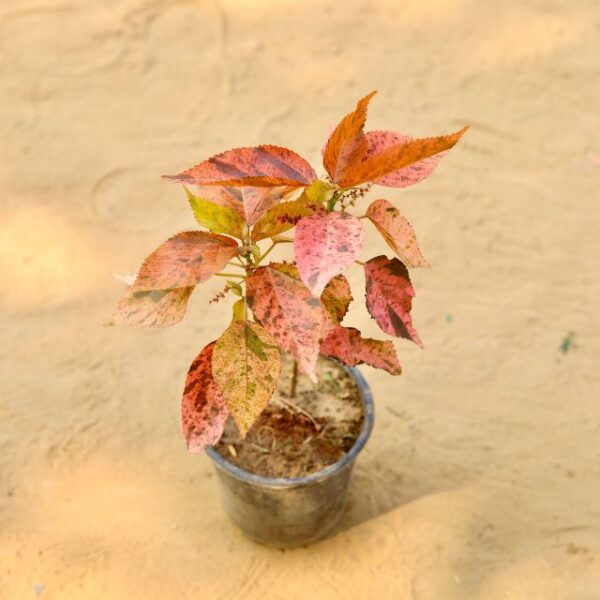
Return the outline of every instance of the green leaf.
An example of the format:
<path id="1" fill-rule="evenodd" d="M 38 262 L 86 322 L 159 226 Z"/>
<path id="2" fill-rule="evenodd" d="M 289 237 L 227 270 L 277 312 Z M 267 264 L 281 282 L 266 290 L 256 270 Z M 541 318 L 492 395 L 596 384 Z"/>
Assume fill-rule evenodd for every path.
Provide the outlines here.
<path id="1" fill-rule="evenodd" d="M 244 221 L 240 214 L 231 208 L 219 205 L 209 200 L 194 195 L 189 189 L 185 188 L 189 203 L 196 219 L 199 224 L 214 232 L 227 234 L 235 237 L 241 239 L 243 234 Z"/>
<path id="2" fill-rule="evenodd" d="M 234 303 L 232 308 L 233 312 L 233 321 L 241 321 L 245 319 L 247 314 L 246 306 L 246 302 L 245 298 L 241 298 Z"/>
<path id="3" fill-rule="evenodd" d="M 311 185 L 306 188 L 304 192 L 310 201 L 322 204 L 328 201 L 332 197 L 335 188 L 325 181 L 317 179 L 318 180 L 313 181 Z"/>

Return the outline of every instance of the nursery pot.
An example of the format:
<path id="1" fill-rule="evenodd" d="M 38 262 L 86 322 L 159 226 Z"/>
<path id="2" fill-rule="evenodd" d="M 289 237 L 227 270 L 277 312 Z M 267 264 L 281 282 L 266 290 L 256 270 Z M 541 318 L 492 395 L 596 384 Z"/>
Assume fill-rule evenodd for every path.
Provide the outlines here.
<path id="1" fill-rule="evenodd" d="M 211 446 L 205 451 L 213 461 L 219 481 L 223 507 L 231 521 L 249 537 L 258 542 L 282 548 L 308 544 L 324 537 L 335 527 L 344 510 L 351 473 L 357 456 L 367 442 L 373 426 L 374 416 L 373 401 L 369 387 L 361 373 L 356 368 L 344 367 L 357 384 L 363 406 L 364 416 L 360 433 L 351 449 L 337 462 L 321 470 L 303 477 L 289 478 L 276 478 L 260 476 L 241 469 L 230 463 Z"/>

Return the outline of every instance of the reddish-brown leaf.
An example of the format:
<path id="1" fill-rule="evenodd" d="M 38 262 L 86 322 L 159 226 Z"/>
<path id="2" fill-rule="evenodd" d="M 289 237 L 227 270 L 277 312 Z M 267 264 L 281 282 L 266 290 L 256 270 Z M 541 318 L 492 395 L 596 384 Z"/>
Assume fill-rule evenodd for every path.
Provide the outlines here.
<path id="1" fill-rule="evenodd" d="M 435 169 L 442 158 L 446 155 L 448 151 L 443 151 L 405 167 L 401 168 L 373 181 L 373 183 L 384 186 L 402 188 L 418 183 L 430 175 Z M 367 142 L 367 156 L 375 156 L 381 154 L 383 151 L 392 146 L 411 142 L 413 138 L 402 134 L 390 131 L 373 131 L 365 133 L 365 137 Z"/>
<path id="2" fill-rule="evenodd" d="M 356 109 L 344 117 L 331 134 L 324 148 L 323 163 L 326 170 L 334 182 L 339 182 L 345 179 L 347 171 L 358 161 L 362 159 L 367 148 L 367 143 L 363 133 L 363 129 L 366 121 L 368 104 L 376 92 L 372 92 L 357 102 Z"/>
<path id="3" fill-rule="evenodd" d="M 350 303 L 353 299 L 349 283 L 343 275 L 338 275 L 329 282 L 321 295 L 321 301 L 323 309 L 323 324 L 322 333 L 325 334 L 342 321 L 347 312 Z"/>
<path id="4" fill-rule="evenodd" d="M 205 161 L 177 175 L 163 177 L 170 180 L 190 185 L 271 187 L 280 186 L 300 187 L 308 185 L 316 178 L 316 174 L 308 162 L 296 153 L 286 148 L 270 145 L 263 145 L 256 147 L 232 149 L 212 157 Z"/>
<path id="5" fill-rule="evenodd" d="M 204 348 L 192 363 L 187 376 L 182 402 L 182 430 L 188 450 L 192 452 L 201 452 L 208 446 L 214 445 L 220 438 L 229 413 L 220 390 L 213 378 L 212 371 L 212 357 L 215 341 Z"/>
<path id="6" fill-rule="evenodd" d="M 382 330 L 387 334 L 412 340 L 417 344 L 423 347 L 417 332 L 413 326 L 410 313 L 412 306 L 412 299 L 415 294 L 412 286 L 407 268 L 397 258 L 389 259 L 385 256 L 379 256 L 370 260 L 365 264 L 366 290 L 366 302 L 368 310 Z"/>
<path id="7" fill-rule="evenodd" d="M 247 295 L 248 305 L 261 323 L 280 347 L 291 354 L 298 362 L 303 371 L 315 382 L 317 381 L 316 372 L 316 364 L 318 359 L 322 317 L 320 301 L 312 296 L 310 291 L 297 279 L 284 273 L 286 268 L 291 266 L 274 263 L 269 266 L 256 269 L 247 280 Z M 283 272 L 277 267 L 284 267 Z"/>
<path id="8" fill-rule="evenodd" d="M 408 142 L 402 142 L 386 147 L 382 151 L 353 164 L 350 168 L 345 171 L 344 176 L 337 182 L 343 186 L 348 187 L 358 185 L 365 182 L 377 180 L 408 166 L 450 149 L 455 145 L 469 127 L 465 127 L 459 131 L 448 135 L 412 140 Z"/>
<path id="9" fill-rule="evenodd" d="M 381 199 L 373 202 L 368 208 L 366 214 L 376 227 L 392 250 L 397 254 L 404 264 L 410 268 L 425 267 L 429 266 L 419 248 L 414 230 L 406 218 L 387 200 Z"/>
<path id="10" fill-rule="evenodd" d="M 242 200 L 241 188 L 237 188 L 232 186 L 193 186 L 195 195 L 215 203 L 219 205 L 236 211 L 240 216 L 244 217 L 244 208 Z"/>
<path id="11" fill-rule="evenodd" d="M 276 387 L 281 368 L 281 356 L 279 350 L 265 329 L 256 322 L 238 320 L 233 322 L 217 341 L 213 352 L 212 365 L 213 376 L 223 395 L 227 406 L 237 425 L 241 435 L 245 435 L 258 416 L 267 405 Z"/>
<path id="12" fill-rule="evenodd" d="M 358 257 L 363 249 L 364 241 L 364 231 L 361 222 L 355 217 L 347 213 L 332 212 L 324 214 L 315 214 L 301 219 L 296 226 L 294 246 L 295 260 L 302 280 L 316 297 L 320 296 L 327 284 L 332 278 L 346 270 Z"/>
<path id="13" fill-rule="evenodd" d="M 181 232 L 171 238 L 160 246 L 144 260 L 133 287 L 137 290 L 160 290 L 186 287 L 195 285 L 206 280 L 225 266 L 237 251 L 237 242 L 231 238 L 222 235 L 200 231 Z"/>
<path id="14" fill-rule="evenodd" d="M 383 341 L 367 338 L 363 338 L 358 330 L 337 325 L 333 328 L 322 342 L 320 351 L 324 355 L 335 358 L 350 366 L 354 366 L 363 363 L 387 371 L 393 375 L 400 375 L 401 369 L 393 343 L 389 341 Z"/>
<path id="15" fill-rule="evenodd" d="M 150 328 L 159 328 L 171 326 L 179 322 L 184 316 L 189 298 L 194 288 L 193 286 L 173 289 L 153 290 L 136 290 L 130 285 L 124 293 L 118 304 L 111 323 L 115 325 L 135 325 Z"/>

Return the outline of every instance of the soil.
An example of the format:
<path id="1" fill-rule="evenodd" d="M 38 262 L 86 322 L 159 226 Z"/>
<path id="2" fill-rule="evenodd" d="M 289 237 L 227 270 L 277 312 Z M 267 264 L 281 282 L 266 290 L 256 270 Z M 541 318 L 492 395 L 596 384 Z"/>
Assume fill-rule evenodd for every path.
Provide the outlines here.
<path id="1" fill-rule="evenodd" d="M 360 433 L 363 420 L 363 406 L 356 383 L 339 363 L 320 357 L 318 365 L 318 384 L 313 384 L 307 376 L 299 372 L 295 398 L 290 397 L 293 363 L 288 357 L 284 362 L 279 387 L 271 402 L 248 433 L 245 439 L 241 438 L 232 419 L 227 423 L 224 434 L 216 448 L 219 453 L 231 463 L 245 470 L 262 476 L 275 477 L 301 477 L 320 470 L 338 461 L 350 450 Z"/>

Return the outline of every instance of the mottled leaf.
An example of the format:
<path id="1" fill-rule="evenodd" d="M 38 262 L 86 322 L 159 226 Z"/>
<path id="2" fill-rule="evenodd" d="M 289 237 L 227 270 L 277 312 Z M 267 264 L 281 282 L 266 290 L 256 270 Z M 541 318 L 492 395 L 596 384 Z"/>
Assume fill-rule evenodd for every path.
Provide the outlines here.
<path id="1" fill-rule="evenodd" d="M 320 301 L 312 296 L 310 292 L 301 281 L 277 269 L 278 265 L 284 268 L 291 266 L 274 264 L 256 269 L 247 280 L 247 296 L 248 304 L 256 317 L 280 347 L 294 356 L 302 370 L 315 382 L 317 381 L 316 372 L 316 364 L 318 359 L 322 317 Z"/>
<path id="2" fill-rule="evenodd" d="M 321 354 L 335 358 L 350 366 L 354 366 L 362 363 L 387 371 L 393 375 L 400 375 L 401 369 L 393 343 L 389 341 L 382 341 L 369 338 L 363 338 L 358 330 L 337 325 L 322 342 L 320 350 Z"/>
<path id="3" fill-rule="evenodd" d="M 295 260 L 302 280 L 315 296 L 320 296 L 328 282 L 335 276 L 346 270 L 358 257 L 363 249 L 364 241 L 364 231 L 361 222 L 355 217 L 347 213 L 332 212 L 324 214 L 317 214 L 302 218 L 296 225 L 294 246 Z"/>
<path id="4" fill-rule="evenodd" d="M 257 323 L 249 321 L 234 321 L 216 343 L 213 354 L 212 367 L 213 376 L 223 395 L 226 404 L 235 421 L 242 436 L 246 434 L 258 416 L 267 405 L 276 387 L 281 369 L 281 359 L 280 352 L 265 329 Z"/>
<path id="5" fill-rule="evenodd" d="M 244 220 L 237 211 L 229 207 L 220 205 L 211 201 L 195 195 L 186 188 L 189 203 L 197 222 L 201 225 L 216 233 L 221 233 L 233 236 L 238 238 L 242 238 L 244 224 Z"/>
<path id="6" fill-rule="evenodd" d="M 349 283 L 343 275 L 338 275 L 329 282 L 321 295 L 321 301 L 323 308 L 323 325 L 322 332 L 325 334 L 341 322 L 346 314 L 350 303 L 353 299 Z"/>
<path id="7" fill-rule="evenodd" d="M 206 447 L 216 444 L 220 438 L 229 413 L 220 390 L 213 378 L 212 371 L 212 358 L 215 342 L 212 342 L 202 350 L 193 362 L 189 370 L 186 380 L 181 409 L 182 423 L 182 430 L 188 450 L 195 453 L 203 451 Z"/>
<path id="8" fill-rule="evenodd" d="M 241 188 L 230 186 L 192 186 L 196 196 L 203 198 L 221 206 L 234 210 L 242 217 L 244 217 L 244 210 Z"/>
<path id="9" fill-rule="evenodd" d="M 172 289 L 138 291 L 131 285 L 125 291 L 118 304 L 111 323 L 115 325 L 135 325 L 150 328 L 159 328 L 171 326 L 179 322 L 184 316 L 189 298 L 194 288 L 194 286 Z"/>
<path id="10" fill-rule="evenodd" d="M 346 187 L 353 186 L 369 181 L 374 181 L 391 174 L 403 168 L 428 158 L 453 147 L 469 127 L 465 127 L 459 131 L 448 135 L 413 140 L 396 144 L 386 147 L 382 151 L 365 158 L 361 161 L 353 163 L 351 167 L 346 170 L 342 178 L 338 179 L 339 184 Z"/>
<path id="11" fill-rule="evenodd" d="M 266 211 L 279 204 L 282 198 L 282 193 L 285 188 L 280 187 L 266 188 L 250 187 L 240 188 L 243 204 L 246 223 L 251 226 L 255 224 L 262 216 Z"/>
<path id="12" fill-rule="evenodd" d="M 374 201 L 369 207 L 366 214 L 376 227 L 390 247 L 408 268 L 426 267 L 430 266 L 422 255 L 418 245 L 415 232 L 406 218 L 387 200 L 382 199 Z"/>
<path id="13" fill-rule="evenodd" d="M 362 159 L 367 148 L 367 143 L 363 133 L 363 129 L 366 121 L 368 104 L 376 92 L 372 92 L 357 102 L 356 109 L 343 118 L 330 136 L 325 147 L 323 158 L 324 167 L 332 180 L 338 183 L 346 179 L 348 170 Z"/>
<path id="14" fill-rule="evenodd" d="M 303 158 L 296 153 L 286 148 L 270 145 L 262 145 L 257 147 L 232 149 L 214 156 L 203 162 L 177 175 L 163 177 L 171 180 L 193 185 L 230 185 L 264 187 L 282 186 L 299 187 L 309 185 L 316 177 L 314 170 Z"/>
<path id="15" fill-rule="evenodd" d="M 136 290 L 167 289 L 180 288 L 195 285 L 206 280 L 225 266 L 237 251 L 237 243 L 231 238 L 222 235 L 200 231 L 181 232 L 171 238 L 160 246 L 146 258 L 140 269 L 134 286 Z"/>
<path id="16" fill-rule="evenodd" d="M 366 290 L 366 302 L 368 310 L 382 330 L 387 334 L 412 340 L 421 347 L 423 346 L 413 325 L 410 313 L 412 305 L 412 299 L 415 294 L 411 284 L 408 271 L 404 264 L 396 258 L 390 259 L 385 256 L 379 256 L 370 260 L 365 264 Z"/>
<path id="17" fill-rule="evenodd" d="M 392 172 L 387 175 L 373 180 L 373 183 L 383 186 L 402 188 L 418 183 L 430 175 L 435 169 L 441 160 L 449 151 L 443 151 Z M 378 155 L 386 149 L 392 146 L 410 142 L 414 139 L 402 134 L 390 131 L 372 131 L 365 134 L 367 142 L 367 156 L 373 156 Z"/>
<path id="18" fill-rule="evenodd" d="M 303 194 L 300 198 L 279 204 L 267 210 L 255 224 L 252 231 L 252 240 L 257 241 L 278 235 L 294 227 L 301 218 L 312 214 L 316 211 L 320 209 L 319 205 L 311 201 Z"/>

